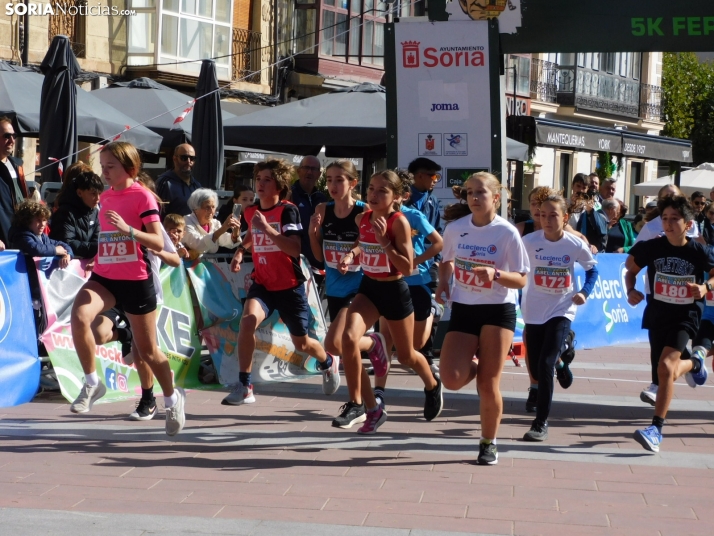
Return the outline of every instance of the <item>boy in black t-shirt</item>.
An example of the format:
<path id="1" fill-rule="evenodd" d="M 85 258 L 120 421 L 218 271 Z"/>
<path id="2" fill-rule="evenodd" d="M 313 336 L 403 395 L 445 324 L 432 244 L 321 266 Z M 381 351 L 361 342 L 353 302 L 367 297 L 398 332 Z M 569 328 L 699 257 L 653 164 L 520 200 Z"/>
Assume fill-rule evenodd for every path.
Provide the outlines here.
<path id="1" fill-rule="evenodd" d="M 647 268 L 649 291 L 642 327 L 648 330 L 652 354 L 660 359 L 658 367 L 659 388 L 655 405 L 655 414 L 651 426 L 635 432 L 634 438 L 647 449 L 657 453 L 662 439 L 662 426 L 673 395 L 673 384 L 676 379 L 686 374 L 687 383 L 692 387 L 704 384 L 708 374 L 704 362 L 705 354 L 700 347 L 694 348 L 691 359 L 680 359 L 689 339 L 696 336 L 704 305 L 704 297 L 714 280 L 711 276 L 705 280 L 705 275 L 714 275 L 714 253 L 711 248 L 688 238 L 685 233 L 693 225 L 694 212 L 687 199 L 681 195 L 662 199 L 658 204 L 662 220 L 665 236 L 635 244 L 630 251 L 626 264 L 627 272 L 625 276 L 628 301 L 633 307 L 646 298 L 641 292 L 635 289 L 636 277 L 642 268 Z"/>

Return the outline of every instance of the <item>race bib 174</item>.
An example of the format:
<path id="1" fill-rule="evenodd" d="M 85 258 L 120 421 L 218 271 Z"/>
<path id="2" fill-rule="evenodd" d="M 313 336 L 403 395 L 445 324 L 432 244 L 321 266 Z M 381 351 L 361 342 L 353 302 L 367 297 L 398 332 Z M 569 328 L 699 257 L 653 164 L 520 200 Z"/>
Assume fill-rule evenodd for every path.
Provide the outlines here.
<path id="1" fill-rule="evenodd" d="M 664 274 L 657 272 L 654 279 L 654 290 L 653 295 L 654 299 L 662 302 L 681 305 L 694 303 L 694 299 L 690 289 L 685 285 L 688 283 L 696 283 L 695 275 L 683 276 Z"/>
<path id="2" fill-rule="evenodd" d="M 138 261 L 137 246 L 136 242 L 126 235 L 118 232 L 110 232 L 100 232 L 98 242 L 98 264 L 113 264 Z"/>

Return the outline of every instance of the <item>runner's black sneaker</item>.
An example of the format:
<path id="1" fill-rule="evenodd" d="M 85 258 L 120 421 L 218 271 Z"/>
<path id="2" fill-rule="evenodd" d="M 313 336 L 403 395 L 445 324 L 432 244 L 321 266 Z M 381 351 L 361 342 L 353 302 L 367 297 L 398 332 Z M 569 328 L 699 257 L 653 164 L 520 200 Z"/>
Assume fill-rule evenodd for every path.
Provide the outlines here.
<path id="1" fill-rule="evenodd" d="M 525 441 L 532 442 L 536 442 L 545 441 L 548 437 L 548 426 L 547 422 L 543 422 L 536 419 L 533 422 L 531 427 L 529 431 L 524 434 L 523 439 Z"/>
<path id="2" fill-rule="evenodd" d="M 156 414 L 157 408 L 156 401 L 154 397 L 150 399 L 141 398 L 137 404 L 135 411 L 129 415 L 129 419 L 136 421 L 145 421 L 153 419 Z"/>
<path id="3" fill-rule="evenodd" d="M 531 387 L 529 390 L 528 396 L 525 405 L 526 412 L 531 413 L 536 412 L 537 408 L 538 393 L 538 389 Z"/>
<path id="4" fill-rule="evenodd" d="M 568 389 L 572 385 L 573 381 L 573 376 L 572 372 L 569 367 L 568 363 L 564 361 L 562 367 L 555 369 L 557 379 L 560 385 L 564 389 Z"/>
<path id="5" fill-rule="evenodd" d="M 340 415 L 332 420 L 332 426 L 347 429 L 358 423 L 366 422 L 366 413 L 364 404 L 359 405 L 350 401 L 342 406 L 340 409 Z"/>
<path id="6" fill-rule="evenodd" d="M 429 391 L 425 389 L 425 395 L 424 416 L 427 421 L 431 421 L 439 416 L 443 408 L 443 400 L 442 383 L 439 377 L 435 375 L 435 379 L 437 383 L 436 387 Z"/>
<path id="7" fill-rule="evenodd" d="M 493 443 L 479 443 L 479 455 L 476 462 L 480 465 L 496 465 L 498 462 L 498 457 L 497 446 Z"/>
<path id="8" fill-rule="evenodd" d="M 575 355 L 575 349 L 577 342 L 575 339 L 575 332 L 570 329 L 564 342 L 564 348 L 562 353 L 560 357 L 561 361 L 567 365 L 571 364 L 574 359 Z"/>

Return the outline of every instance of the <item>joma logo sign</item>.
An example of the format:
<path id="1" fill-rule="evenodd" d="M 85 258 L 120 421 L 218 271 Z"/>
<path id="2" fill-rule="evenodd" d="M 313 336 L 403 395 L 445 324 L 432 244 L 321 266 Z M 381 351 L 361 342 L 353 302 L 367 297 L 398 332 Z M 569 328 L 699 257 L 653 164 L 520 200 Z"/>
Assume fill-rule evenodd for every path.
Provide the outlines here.
<path id="1" fill-rule="evenodd" d="M 432 103 L 430 112 L 439 111 L 459 111 L 459 107 L 458 103 L 449 104 L 447 103 Z"/>

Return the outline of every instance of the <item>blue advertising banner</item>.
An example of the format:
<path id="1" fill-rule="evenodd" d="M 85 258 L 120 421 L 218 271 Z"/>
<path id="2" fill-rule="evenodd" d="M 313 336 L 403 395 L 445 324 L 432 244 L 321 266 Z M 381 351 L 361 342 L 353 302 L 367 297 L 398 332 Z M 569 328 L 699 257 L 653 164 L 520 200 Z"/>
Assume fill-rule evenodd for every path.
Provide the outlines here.
<path id="1" fill-rule="evenodd" d="M 624 279 L 626 254 L 597 254 L 599 277 L 592 292 L 584 305 L 578 308 L 575 320 L 572 324 L 572 330 L 576 333 L 577 349 L 585 349 L 648 341 L 647 331 L 640 328 L 645 307 L 644 301 L 634 307 L 627 303 Z M 447 328 L 451 309 L 446 308 L 441 319 L 435 339 L 435 348 L 440 348 Z M 514 342 L 521 342 L 524 324 L 519 307 Z M 585 281 L 584 270 L 576 264 L 574 288 L 580 289 Z M 637 286 L 638 290 L 645 292 L 646 270 L 642 270 L 638 275 Z"/>
<path id="2" fill-rule="evenodd" d="M 644 301 L 634 307 L 628 304 L 624 279 L 627 254 L 598 254 L 596 258 L 598 262 L 597 268 L 599 273 L 598 280 L 585 305 L 578 307 L 577 316 L 571 327 L 576 334 L 577 348 L 582 349 L 648 341 L 647 331 L 640 328 L 645 307 Z M 574 285 L 577 290 L 584 282 L 584 272 L 580 266 L 576 265 L 575 275 L 576 281 Z M 646 277 L 646 270 L 642 270 L 637 279 L 637 288 L 644 293 Z"/>
<path id="3" fill-rule="evenodd" d="M 0 407 L 10 407 L 31 401 L 38 389 L 40 376 L 40 363 L 35 333 L 33 312 L 26 265 L 24 256 L 15 251 L 0 252 Z"/>

